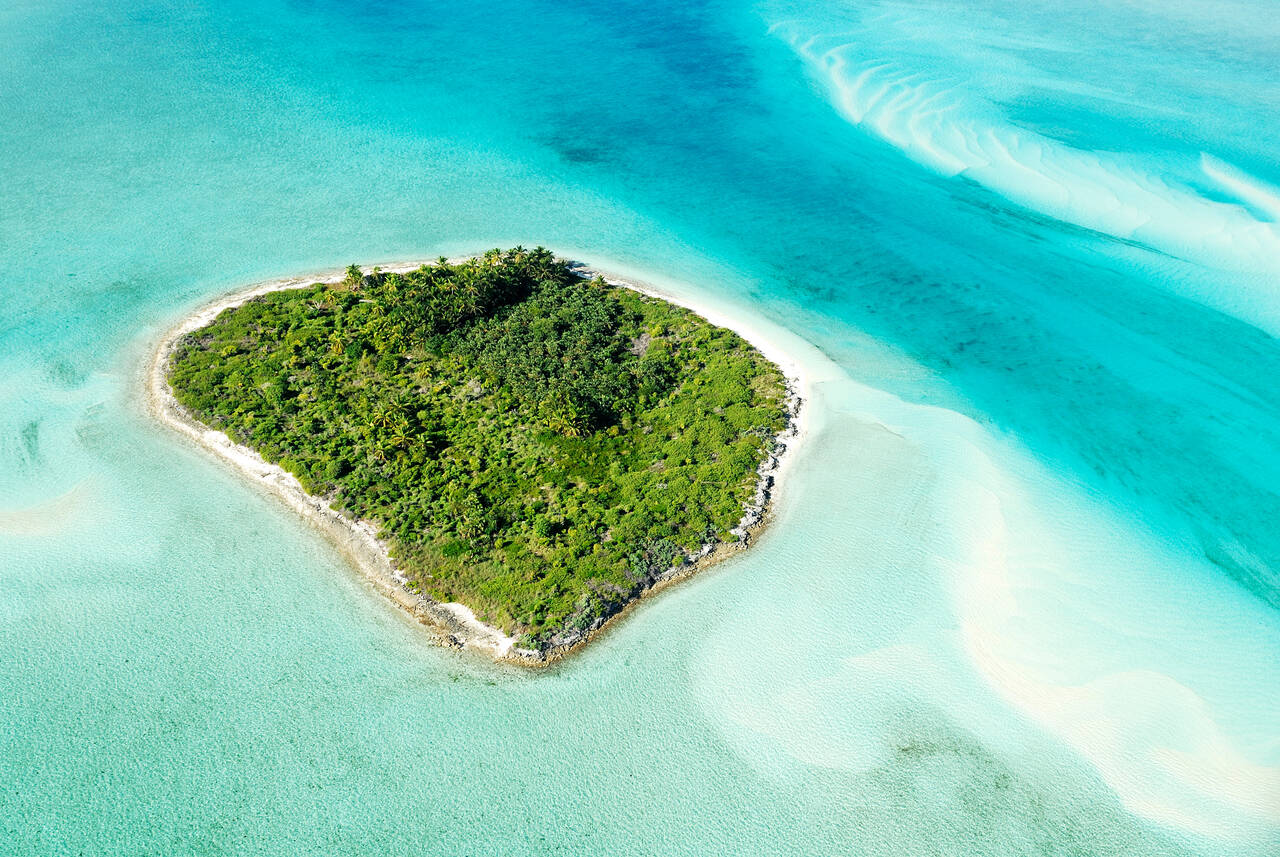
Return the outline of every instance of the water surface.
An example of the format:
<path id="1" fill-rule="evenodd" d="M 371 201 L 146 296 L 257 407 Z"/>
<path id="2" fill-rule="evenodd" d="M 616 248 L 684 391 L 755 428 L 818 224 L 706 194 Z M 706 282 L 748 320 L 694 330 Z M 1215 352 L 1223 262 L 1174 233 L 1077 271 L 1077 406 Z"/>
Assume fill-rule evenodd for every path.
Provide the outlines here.
<path id="1" fill-rule="evenodd" d="M 1262 854 L 1280 850 L 1280 439 L 1279 162 L 1280 32 L 1264 3 L 714 2 L 710 4 L 495 2 L 473 10 L 442 3 L 16 2 L 0 10 L 0 251 L 8 263 L 0 337 L 0 850 L 18 854 L 325 853 Z M 517 243 L 546 245 L 777 326 L 817 377 L 811 426 L 771 533 L 742 558 L 661 596 L 564 668 L 533 678 L 422 645 L 418 631 L 364 588 L 313 532 L 231 473 L 150 424 L 141 411 L 141 375 L 154 338 L 188 308 L 241 283 L 345 265 L 458 253 Z"/>

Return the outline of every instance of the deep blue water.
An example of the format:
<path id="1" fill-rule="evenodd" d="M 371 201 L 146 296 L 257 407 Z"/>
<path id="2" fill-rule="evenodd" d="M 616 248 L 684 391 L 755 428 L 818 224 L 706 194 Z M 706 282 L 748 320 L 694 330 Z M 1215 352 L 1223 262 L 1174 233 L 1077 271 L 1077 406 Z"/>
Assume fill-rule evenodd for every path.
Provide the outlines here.
<path id="1" fill-rule="evenodd" d="M 411 846 L 450 853 L 1049 853 L 1256 854 L 1280 847 L 1280 346 L 1280 86 L 1280 28 L 1263 3 L 490 3 L 17 3 L 0 10 L 0 256 L 10 264 L 0 318 L 0 782 L 0 829 L 15 853 L 381 853 Z M 737 564 L 666 595 L 554 677 L 514 677 L 421 645 L 303 526 L 141 416 L 141 371 L 151 342 L 183 310 L 241 283 L 348 264 L 424 258 L 517 243 L 544 245 L 773 322 L 813 347 L 816 429 L 789 484 L 777 532 Z"/>

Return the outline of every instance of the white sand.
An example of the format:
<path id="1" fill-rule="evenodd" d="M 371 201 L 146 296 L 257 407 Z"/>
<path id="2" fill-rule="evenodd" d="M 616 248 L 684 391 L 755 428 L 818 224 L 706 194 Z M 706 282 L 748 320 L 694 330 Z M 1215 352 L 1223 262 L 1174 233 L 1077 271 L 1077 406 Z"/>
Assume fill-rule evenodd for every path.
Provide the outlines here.
<path id="1" fill-rule="evenodd" d="M 496 659 L 532 663 L 534 654 L 516 647 L 514 638 L 477 619 L 471 609 L 460 603 L 443 603 L 409 592 L 372 525 L 348 517 L 332 509 L 325 500 L 308 494 L 292 474 L 264 460 L 256 451 L 233 442 L 224 432 L 213 430 L 195 420 L 175 399 L 167 380 L 169 362 L 175 346 L 183 336 L 212 322 L 223 311 L 266 293 L 320 283 L 341 282 L 346 271 L 327 271 L 315 275 L 273 280 L 227 294 L 184 318 L 161 337 L 150 365 L 147 384 L 147 409 L 160 421 L 212 453 L 281 500 L 328 536 L 354 563 L 376 589 L 418 619 L 437 628 L 440 642 L 480 651 Z M 792 412 L 791 424 L 779 439 L 779 452 L 761 466 L 761 486 L 771 485 L 758 509 L 748 510 L 743 520 L 743 528 L 756 529 L 779 494 L 783 477 L 807 429 L 802 403 L 811 397 L 811 379 L 802 362 L 780 344 L 787 337 L 803 342 L 779 327 L 752 320 L 727 308 L 700 304 L 649 285 L 640 285 L 576 263 L 575 270 L 582 275 L 603 276 L 607 281 L 685 307 L 714 324 L 733 330 L 779 367 L 787 378 Z M 436 263 L 435 259 L 378 266 L 383 273 L 401 273 Z"/>
<path id="2" fill-rule="evenodd" d="M 1199 628 L 1168 619 L 1182 613 L 1176 586 L 1157 591 L 1129 589 L 1127 563 L 1157 561 L 1165 580 L 1193 579 L 1194 571 L 1161 545 L 1111 526 L 1104 515 L 1089 506 L 1072 506 L 1055 497 L 1033 494 L 975 453 L 968 463 L 956 463 L 953 472 L 970 474 L 956 489 L 954 520 L 966 530 L 955 555 L 959 628 L 966 655 L 996 691 L 1087 759 L 1130 811 L 1160 823 L 1227 840 L 1256 837 L 1280 824 L 1280 767 L 1216 706 L 1204 673 L 1197 674 L 1198 647 L 1213 639 L 1209 616 L 1198 617 Z M 1219 651 L 1229 659 L 1211 661 L 1209 669 L 1249 674 L 1234 662 L 1235 651 Z"/>

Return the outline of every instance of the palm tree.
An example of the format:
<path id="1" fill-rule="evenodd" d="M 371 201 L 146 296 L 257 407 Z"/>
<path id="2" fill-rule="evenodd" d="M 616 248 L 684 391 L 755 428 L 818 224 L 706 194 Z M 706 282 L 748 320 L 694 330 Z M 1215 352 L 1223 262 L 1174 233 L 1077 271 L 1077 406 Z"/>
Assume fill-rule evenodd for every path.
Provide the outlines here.
<path id="1" fill-rule="evenodd" d="M 360 284 L 363 274 L 358 265 L 352 264 L 347 267 L 343 283 L 350 288 L 355 288 Z"/>

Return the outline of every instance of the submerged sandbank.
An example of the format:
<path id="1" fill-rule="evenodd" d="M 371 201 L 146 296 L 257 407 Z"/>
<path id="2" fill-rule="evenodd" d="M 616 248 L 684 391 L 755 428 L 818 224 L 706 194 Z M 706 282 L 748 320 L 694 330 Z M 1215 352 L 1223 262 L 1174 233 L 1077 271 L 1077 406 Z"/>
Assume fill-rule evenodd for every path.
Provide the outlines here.
<path id="1" fill-rule="evenodd" d="M 389 557 L 388 546 L 369 522 L 355 520 L 331 508 L 327 499 L 308 494 L 294 476 L 244 445 L 234 443 L 228 436 L 199 422 L 175 399 L 168 381 L 169 364 L 174 350 L 185 335 L 210 324 L 220 313 L 268 292 L 341 281 L 346 271 L 338 271 L 269 281 L 227 294 L 189 315 L 165 333 L 153 353 L 146 385 L 148 410 L 153 416 L 236 468 L 275 495 L 319 529 L 355 564 L 376 589 L 433 631 L 437 643 L 479 651 L 495 659 L 527 665 L 542 665 L 571 653 L 630 610 L 624 609 L 569 645 L 538 652 L 518 647 L 515 639 L 498 628 L 480 621 L 468 607 L 459 603 L 443 603 L 407 590 L 406 580 Z M 600 276 L 610 283 L 683 306 L 715 325 L 731 329 L 779 367 L 787 382 L 787 426 L 776 436 L 776 446 L 759 467 L 756 494 L 733 531 L 740 541 L 705 545 L 686 564 L 672 569 L 641 594 L 641 599 L 739 551 L 766 525 L 788 462 L 805 433 L 802 404 L 809 398 L 811 383 L 804 366 L 757 326 L 685 299 L 677 299 L 659 289 L 621 279 L 579 262 L 568 262 L 570 269 L 584 278 Z M 380 266 L 383 273 L 403 272 L 436 262 L 432 260 Z"/>

